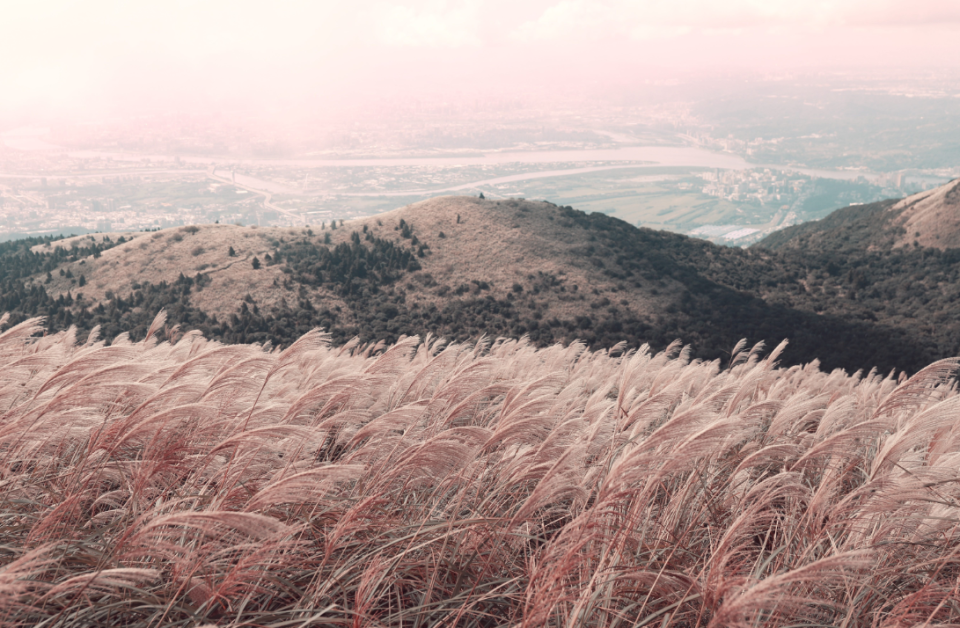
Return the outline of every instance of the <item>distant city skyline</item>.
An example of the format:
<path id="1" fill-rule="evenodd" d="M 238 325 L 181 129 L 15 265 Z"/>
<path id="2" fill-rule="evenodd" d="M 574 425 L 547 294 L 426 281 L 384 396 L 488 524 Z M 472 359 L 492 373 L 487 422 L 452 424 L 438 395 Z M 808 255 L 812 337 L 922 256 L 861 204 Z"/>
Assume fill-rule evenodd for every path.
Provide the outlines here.
<path id="1" fill-rule="evenodd" d="M 722 72 L 784 72 L 843 69 L 920 71 L 960 67 L 960 3 L 950 0 L 837 0 L 833 2 L 730 0 L 721 3 L 705 0 L 538 0 L 516 3 L 508 0 L 304 2 L 228 2 L 224 0 L 147 2 L 43 0 L 5 7 L 0 36 L 0 121 L 97 117 L 173 110 L 198 112 L 248 108 L 263 113 L 339 111 L 380 98 L 406 100 L 417 97 L 486 98 L 528 90 L 597 93 L 683 74 Z"/>

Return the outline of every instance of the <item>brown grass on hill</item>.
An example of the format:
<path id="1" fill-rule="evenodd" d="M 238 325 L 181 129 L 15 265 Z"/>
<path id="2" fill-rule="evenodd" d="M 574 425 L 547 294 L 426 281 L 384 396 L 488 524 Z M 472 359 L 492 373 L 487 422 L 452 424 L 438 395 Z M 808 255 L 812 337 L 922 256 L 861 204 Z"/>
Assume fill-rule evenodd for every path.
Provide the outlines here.
<path id="1" fill-rule="evenodd" d="M 49 294 L 55 297 L 68 291 L 75 295 L 80 291 L 93 306 L 106 299 L 107 291 L 126 296 L 133 293 L 135 283 L 173 283 L 182 274 L 192 277 L 201 271 L 212 279 L 209 286 L 192 296 L 192 303 L 208 313 L 222 317 L 235 312 L 242 297 L 248 293 L 259 302 L 272 305 L 288 294 L 274 285 L 274 280 L 282 281 L 283 276 L 278 267 L 261 266 L 259 270 L 253 270 L 252 261 L 257 255 L 262 262 L 265 255 L 273 250 L 268 239 L 302 237 L 306 228 L 263 229 L 230 225 L 205 225 L 172 228 L 150 233 L 128 234 L 136 236 L 133 240 L 104 251 L 98 260 L 91 256 L 61 265 L 64 270 L 70 270 L 75 282 L 83 274 L 87 284 L 81 288 L 54 270 L 53 281 L 45 286 Z M 81 236 L 62 242 L 55 242 L 51 245 L 69 247 L 73 242 L 90 236 Z M 229 247 L 234 247 L 235 257 L 228 256 Z M 42 283 L 43 277 L 35 279 Z"/>
<path id="2" fill-rule="evenodd" d="M 312 332 L 281 353 L 253 345 L 220 345 L 190 331 L 173 345 L 154 340 L 76 343 L 74 331 L 38 338 L 34 320 L 0 334 L 0 622 L 13 626 L 655 626 L 943 626 L 960 624 L 960 429 L 954 359 L 934 364 L 908 380 L 820 372 L 815 365 L 780 369 L 770 357 L 738 347 L 728 367 L 688 360 L 686 350 L 590 353 L 577 343 L 537 350 L 522 340 L 447 346 L 433 338 L 407 338 L 390 347 L 330 346 L 324 333 Z"/>
<path id="3" fill-rule="evenodd" d="M 415 236 L 430 247 L 428 256 L 420 260 L 424 273 L 453 289 L 476 280 L 492 284 L 489 294 L 503 299 L 516 282 L 530 291 L 542 271 L 557 278 L 567 291 L 562 299 L 551 290 L 537 297 L 553 316 L 569 319 L 584 312 L 584 302 L 604 297 L 644 317 L 663 310 L 676 284 L 667 278 L 657 296 L 649 290 L 620 284 L 601 273 L 580 251 L 589 241 L 583 229 L 562 216 L 555 206 L 543 202 L 482 200 L 471 197 L 448 196 L 428 200 L 372 217 L 348 221 L 341 227 L 321 231 L 319 225 L 303 228 L 257 228 L 228 225 L 203 225 L 177 228 L 137 235 L 136 239 L 106 251 L 99 260 L 90 257 L 63 265 L 76 279 L 83 273 L 87 283 L 82 289 L 55 271 L 51 284 L 44 284 L 51 296 L 81 292 L 92 305 L 104 300 L 108 291 L 124 296 L 131 293 L 136 282 L 175 282 L 180 273 L 191 277 L 201 271 L 212 280 L 209 286 L 191 295 L 191 303 L 205 312 L 222 318 L 236 312 L 241 298 L 249 293 L 266 312 L 283 299 L 295 304 L 299 288 L 284 289 L 281 266 L 266 266 L 254 271 L 251 261 L 274 251 L 272 242 L 304 240 L 320 244 L 329 233 L 332 245 L 349 241 L 350 233 L 367 228 L 376 236 L 410 245 L 395 228 L 401 219 L 413 226 Z M 415 282 L 405 283 L 412 303 L 439 304 L 459 297 L 451 293 L 441 296 L 419 289 Z M 342 300 L 325 289 L 308 289 L 309 297 L 319 309 L 345 305 Z M 64 241 L 66 247 L 86 235 Z M 228 257 L 229 247 L 233 247 L 237 257 Z"/>
<path id="4" fill-rule="evenodd" d="M 516 282 L 529 289 L 533 281 L 528 276 L 542 272 L 559 278 L 571 296 L 581 296 L 588 301 L 594 299 L 593 290 L 617 303 L 624 299 L 628 309 L 645 317 L 660 310 L 670 296 L 657 296 L 633 286 L 626 287 L 606 276 L 581 253 L 582 248 L 590 243 L 588 234 L 548 203 L 519 200 L 495 201 L 462 196 L 447 196 L 427 200 L 376 216 L 345 223 L 348 231 L 367 225 L 376 235 L 389 234 L 401 218 L 414 226 L 414 232 L 420 240 L 428 243 L 433 254 L 422 262 L 423 268 L 440 282 L 455 287 L 476 279 L 491 282 L 493 295 L 503 299 Z M 584 311 L 583 302 L 559 300 L 555 294 L 543 293 L 541 297 L 547 303 L 551 313 L 562 318 L 572 318 Z M 441 298 L 422 295 L 420 299 L 440 304 Z M 664 292 L 669 293 L 675 284 L 666 279 Z M 441 230 L 447 238 L 438 237 Z"/>
<path id="5" fill-rule="evenodd" d="M 895 223 L 904 229 L 905 233 L 897 239 L 897 246 L 912 246 L 914 241 L 923 246 L 944 250 L 948 248 L 960 248 L 960 178 L 949 184 L 905 198 L 891 208 L 892 212 L 903 212 Z"/>
<path id="6" fill-rule="evenodd" d="M 90 234 L 73 236 L 68 236 L 54 241 L 36 245 L 31 247 L 31 251 L 35 253 L 51 252 L 54 248 L 59 246 L 69 250 L 73 245 L 82 246 L 87 245 L 94 242 L 101 243 L 107 238 L 111 240 L 117 240 L 121 237 L 128 239 L 141 237 L 149 234 L 145 232 L 99 232 Z"/>

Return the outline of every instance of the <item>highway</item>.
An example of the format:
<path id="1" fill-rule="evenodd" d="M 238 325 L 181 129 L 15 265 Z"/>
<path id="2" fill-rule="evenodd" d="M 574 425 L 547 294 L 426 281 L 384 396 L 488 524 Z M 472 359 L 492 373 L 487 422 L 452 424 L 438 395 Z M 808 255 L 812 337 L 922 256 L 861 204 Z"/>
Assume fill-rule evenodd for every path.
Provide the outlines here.
<path id="1" fill-rule="evenodd" d="M 269 209 L 295 219 L 301 222 L 305 221 L 303 215 L 278 206 L 271 203 L 273 193 L 268 191 L 258 189 L 235 182 L 230 178 L 218 175 L 215 170 L 211 168 L 207 173 L 207 177 L 224 184 L 230 185 L 235 187 L 263 197 L 263 204 L 265 209 Z"/>

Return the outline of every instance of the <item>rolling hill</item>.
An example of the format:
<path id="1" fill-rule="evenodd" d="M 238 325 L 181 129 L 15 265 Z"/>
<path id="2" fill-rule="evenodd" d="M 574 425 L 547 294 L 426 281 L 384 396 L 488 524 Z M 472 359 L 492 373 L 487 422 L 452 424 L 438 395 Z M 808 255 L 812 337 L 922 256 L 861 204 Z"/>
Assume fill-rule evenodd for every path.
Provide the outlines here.
<path id="1" fill-rule="evenodd" d="M 775 250 L 797 250 L 823 252 L 883 252 L 908 246 L 934 248 L 942 251 L 953 248 L 960 248 L 960 178 L 937 188 L 916 194 L 901 200 L 890 200 L 838 209 L 823 219 L 785 228 L 757 243 L 757 247 Z"/>
<path id="2" fill-rule="evenodd" d="M 44 314 L 50 331 L 77 325 L 81 337 L 96 327 L 107 340 L 123 332 L 142 338 L 159 308 L 166 309 L 171 327 L 161 333 L 172 337 L 190 328 L 227 342 L 269 342 L 283 347 L 313 327 L 328 328 L 335 344 L 392 342 L 404 335 L 437 335 L 460 341 L 486 336 L 529 337 L 538 347 L 580 339 L 594 349 L 647 343 L 660 350 L 676 339 L 691 345 L 695 358 L 723 358 L 741 338 L 775 344 L 790 339 L 782 360 L 789 365 L 819 359 L 825 368 L 916 370 L 933 359 L 960 352 L 960 324 L 950 306 L 960 289 L 952 249 L 898 245 L 907 220 L 931 212 L 932 199 L 950 200 L 954 184 L 918 199 L 841 209 L 824 220 L 777 233 L 750 250 L 726 248 L 676 234 L 637 228 L 616 219 L 543 202 L 485 200 L 468 197 L 440 197 L 365 219 L 307 228 L 260 228 L 231 225 L 196 225 L 140 234 L 104 234 L 57 240 L 29 240 L 0 245 L 0 309 L 12 312 L 11 323 Z"/>
<path id="3" fill-rule="evenodd" d="M 906 351 L 929 360 L 960 354 L 960 249 L 950 244 L 960 241 L 960 208 L 957 201 L 960 190 L 960 181 L 953 181 L 939 188 L 903 199 L 841 209 L 822 220 L 785 229 L 754 245 L 754 249 L 777 253 L 782 267 L 796 274 L 798 281 L 794 287 L 787 282 L 773 282 L 758 289 L 760 296 L 770 303 L 840 317 L 848 321 L 869 321 L 902 334 L 901 338 L 912 347 Z"/>

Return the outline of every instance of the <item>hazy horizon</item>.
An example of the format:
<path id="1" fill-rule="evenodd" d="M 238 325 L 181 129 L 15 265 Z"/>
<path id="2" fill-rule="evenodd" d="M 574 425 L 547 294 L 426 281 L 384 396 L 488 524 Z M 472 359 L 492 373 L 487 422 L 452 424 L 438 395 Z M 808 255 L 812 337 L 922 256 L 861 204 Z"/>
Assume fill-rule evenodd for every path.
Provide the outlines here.
<path id="1" fill-rule="evenodd" d="M 743 245 L 786 226 L 820 217 L 837 207 L 922 191 L 960 174 L 960 4 L 952 0 L 835 0 L 831 2 L 666 0 L 359 0 L 348 5 L 331 2 L 143 2 L 48 0 L 5 8 L 0 41 L 0 235 L 117 229 L 134 230 L 221 220 L 263 225 L 295 225 L 370 215 L 443 193 L 484 194 L 489 198 L 537 198 L 613 215 L 638 225 Z"/>
<path id="2" fill-rule="evenodd" d="M 584 0 L 537 0 L 520 3 L 492 0 L 393 2 L 363 0 L 346 5 L 330 2 L 137 2 L 57 0 L 7 6 L 0 32 L 0 121 L 7 125 L 84 120 L 174 112 L 204 114 L 237 111 L 264 116 L 340 116 L 372 104 L 405 106 L 416 98 L 472 101 L 524 95 L 611 98 L 623 91 L 684 77 L 754 74 L 768 76 L 801 72 L 901 72 L 906 75 L 960 67 L 960 4 L 951 1 L 851 0 L 805 2 L 737 0 L 720 5 L 702 0 L 588 2 Z"/>

